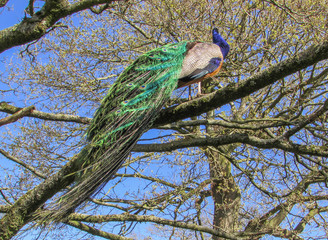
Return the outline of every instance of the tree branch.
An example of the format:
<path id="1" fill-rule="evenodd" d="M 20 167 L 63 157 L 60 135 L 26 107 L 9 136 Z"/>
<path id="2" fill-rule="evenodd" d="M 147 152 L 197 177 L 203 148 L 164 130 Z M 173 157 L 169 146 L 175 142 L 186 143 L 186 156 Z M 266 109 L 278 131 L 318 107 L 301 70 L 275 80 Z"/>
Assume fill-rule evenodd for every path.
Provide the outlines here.
<path id="1" fill-rule="evenodd" d="M 221 126 L 227 128 L 239 129 L 252 130 L 258 130 L 262 129 L 283 126 L 290 125 L 293 123 L 292 122 L 277 118 L 267 119 L 269 118 L 261 118 L 257 119 L 251 119 L 244 121 L 230 121 L 210 119 L 206 119 L 188 120 L 176 122 L 170 124 L 162 125 L 158 128 L 163 129 L 171 129 L 185 127 L 197 126 L 204 125 L 208 126 L 209 125 L 214 125 Z M 264 123 L 267 122 L 269 123 Z"/>
<path id="2" fill-rule="evenodd" d="M 289 141 L 282 139 L 263 139 L 249 135 L 245 133 L 235 133 L 237 134 L 226 135 L 222 135 L 217 137 L 209 138 L 203 138 L 183 139 L 161 144 L 137 144 L 133 149 L 134 152 L 163 152 L 172 151 L 183 148 L 194 147 L 206 147 L 211 146 L 215 147 L 229 144 L 238 143 L 246 144 L 257 147 L 265 149 L 269 149 L 274 148 L 279 149 L 290 152 L 300 154 L 306 154 L 315 156 L 319 156 L 328 157 L 328 147 L 324 146 L 304 145 L 293 143 Z"/>
<path id="3" fill-rule="evenodd" d="M 103 231 L 100 230 L 82 223 L 77 221 L 69 221 L 65 223 L 76 228 L 84 231 L 89 233 L 93 235 L 99 236 L 107 239 L 114 240 L 133 240 L 132 238 L 128 238 L 113 234 Z"/>
<path id="4" fill-rule="evenodd" d="M 10 207 L 9 205 L 0 205 L 0 213 L 5 213 L 9 211 Z"/>
<path id="5" fill-rule="evenodd" d="M 289 193 L 284 196 L 284 201 L 260 217 L 252 219 L 245 228 L 245 232 L 261 232 L 272 229 L 276 229 L 287 216 L 295 205 L 307 201 L 311 201 L 325 199 L 327 196 L 319 196 L 315 197 L 301 196 L 303 192 L 305 192 L 311 184 L 324 181 L 325 180 L 319 172 L 311 172 L 300 181 Z M 304 229 L 302 227 L 302 220 L 294 230 L 293 234 L 297 233 L 301 233 Z M 318 212 L 314 211 L 308 216 L 313 218 Z M 305 216 L 304 221 L 308 220 Z"/>
<path id="6" fill-rule="evenodd" d="M 116 1 L 117 0 L 84 0 L 71 4 L 68 3 L 68 1 L 59 1 L 47 0 L 44 5 L 40 11 L 35 13 L 31 18 L 25 18 L 19 23 L 13 26 L 0 31 L 0 53 L 10 48 L 28 43 L 32 41 L 40 38 L 46 34 L 48 30 L 52 28 L 57 21 L 72 14 L 89 8 L 100 4 L 109 3 Z M 5 0 L 3 4 L 7 3 Z"/>
<path id="7" fill-rule="evenodd" d="M 320 61 L 328 58 L 328 41 L 326 41 L 321 44 L 311 46 L 306 50 L 292 58 L 288 59 L 268 68 L 238 84 L 234 83 L 230 84 L 222 89 L 194 100 L 183 103 L 175 107 L 169 108 L 162 110 L 154 122 L 153 127 L 157 127 L 191 117 L 213 110 L 231 102 L 255 92 L 279 80 L 316 63 Z M 90 123 L 91 119 L 84 117 L 80 117 L 72 115 L 44 113 L 39 111 L 34 110 L 33 113 L 26 116 L 34 117 L 46 120 L 61 121 L 74 122 L 86 124 Z M 21 109 L 10 105 L 6 103 L 0 103 L 0 111 L 13 114 Z"/>
<path id="8" fill-rule="evenodd" d="M 320 44 L 313 45 L 307 49 L 293 57 L 272 66 L 252 76 L 240 83 L 232 83 L 225 87 L 212 93 L 196 99 L 162 111 L 157 118 L 154 123 L 155 126 L 166 124 L 205 113 L 220 107 L 228 103 L 247 96 L 255 92 L 276 82 L 281 79 L 297 72 L 323 60 L 328 59 L 328 40 Z"/>
<path id="9" fill-rule="evenodd" d="M 198 225 L 184 222 L 170 220 L 158 217 L 151 215 L 133 215 L 129 214 L 113 215 L 92 215 L 78 214 L 74 213 L 69 216 L 69 220 L 82 221 L 93 223 L 101 223 L 106 222 L 117 221 L 121 222 L 124 221 L 147 222 L 151 222 L 159 224 L 167 225 L 180 228 L 199 231 L 208 233 L 219 237 L 223 237 L 227 239 L 239 239 L 235 235 L 227 233 L 221 230 Z"/>
<path id="10" fill-rule="evenodd" d="M 30 106 L 30 107 L 23 108 L 13 113 L 13 115 L 6 117 L 2 119 L 0 119 L 0 126 L 2 126 L 6 124 L 12 123 L 32 113 L 35 108 L 34 106 Z M 0 104 L 1 106 L 3 103 Z"/>
<path id="11" fill-rule="evenodd" d="M 289 138 L 297 132 L 302 129 L 307 125 L 311 123 L 317 119 L 320 116 L 325 113 L 328 109 L 328 98 L 323 104 L 323 106 L 305 118 L 305 120 L 304 120 L 299 123 L 294 127 L 284 133 L 282 137 L 287 138 Z"/>
<path id="12" fill-rule="evenodd" d="M 63 114 L 59 114 L 47 113 L 35 110 L 27 112 L 26 110 L 24 116 L 37 118 L 45 120 L 57 121 L 70 122 L 80 123 L 85 124 L 89 124 L 91 121 L 91 119 L 86 117 L 80 117 L 75 115 Z M 26 108 L 21 108 L 10 105 L 4 102 L 0 103 L 0 111 L 3 112 L 11 114 L 16 114 Z"/>
<path id="13" fill-rule="evenodd" d="M 47 177 L 47 176 L 43 174 L 43 173 L 32 167 L 20 160 L 11 155 L 7 152 L 2 149 L 0 149 L 0 153 L 8 159 L 20 165 L 30 171 L 37 176 L 43 179 L 46 179 Z"/>
<path id="14" fill-rule="evenodd" d="M 304 217 L 302 219 L 299 223 L 293 230 L 299 233 L 303 232 L 303 231 L 308 223 L 310 221 L 318 214 L 321 212 L 328 212 L 328 208 L 327 206 L 325 207 L 319 208 L 314 208 L 310 209 L 309 213 Z"/>
<path id="15" fill-rule="evenodd" d="M 9 0 L 0 0 L 0 8 L 5 6 Z"/>

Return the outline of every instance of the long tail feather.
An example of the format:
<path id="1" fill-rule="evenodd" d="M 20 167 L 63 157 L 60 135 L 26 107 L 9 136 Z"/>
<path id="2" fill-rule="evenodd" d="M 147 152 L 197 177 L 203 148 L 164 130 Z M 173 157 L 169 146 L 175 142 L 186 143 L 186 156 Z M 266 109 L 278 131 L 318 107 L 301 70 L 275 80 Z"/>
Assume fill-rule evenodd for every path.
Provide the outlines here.
<path id="1" fill-rule="evenodd" d="M 89 146 L 82 151 L 79 156 L 79 166 L 81 170 L 77 175 L 77 180 L 74 186 L 53 206 L 53 210 L 51 215 L 47 217 L 49 221 L 59 221 L 73 211 L 81 204 L 98 191 L 108 182 L 120 167 L 131 151 L 133 147 L 144 132 L 148 130 L 150 125 L 171 95 L 172 91 L 176 88 L 186 50 L 187 41 L 174 44 L 170 44 L 160 48 L 151 51 L 141 56 L 121 74 L 117 81 L 112 86 L 107 95 L 103 100 L 100 107 L 96 112 L 93 120 L 87 132 L 87 137 L 90 142 Z"/>

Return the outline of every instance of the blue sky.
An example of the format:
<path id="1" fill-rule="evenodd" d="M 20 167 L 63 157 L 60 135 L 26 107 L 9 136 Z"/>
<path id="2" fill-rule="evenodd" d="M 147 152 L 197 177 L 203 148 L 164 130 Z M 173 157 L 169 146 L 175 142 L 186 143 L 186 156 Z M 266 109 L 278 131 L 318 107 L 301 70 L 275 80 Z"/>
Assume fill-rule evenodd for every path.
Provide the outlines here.
<path id="1" fill-rule="evenodd" d="M 0 9 L 0 30 L 10 27 L 20 22 L 24 16 L 24 14 L 25 4 L 21 4 L 22 1 L 14 0 L 10 0 L 5 7 L 1 8 Z M 9 49 L 0 54 L 0 73 L 4 73 L 5 71 L 5 67 L 6 61 L 7 61 L 13 58 L 13 55 L 18 53 L 19 49 L 19 47 L 16 47 Z M 11 100 L 7 98 L 5 99 L 1 99 L 0 97 L 0 101 L 9 101 Z M 0 86 L 3 90 L 4 85 L 0 85 Z"/>
<path id="2" fill-rule="evenodd" d="M 13 26 L 13 24 L 19 23 L 24 16 L 24 10 L 27 4 L 27 2 L 24 4 L 22 4 L 22 1 L 16 0 L 10 0 L 5 7 L 1 8 L 0 13 L 1 13 L 0 18 L 0 28 L 1 30 L 8 27 Z"/>

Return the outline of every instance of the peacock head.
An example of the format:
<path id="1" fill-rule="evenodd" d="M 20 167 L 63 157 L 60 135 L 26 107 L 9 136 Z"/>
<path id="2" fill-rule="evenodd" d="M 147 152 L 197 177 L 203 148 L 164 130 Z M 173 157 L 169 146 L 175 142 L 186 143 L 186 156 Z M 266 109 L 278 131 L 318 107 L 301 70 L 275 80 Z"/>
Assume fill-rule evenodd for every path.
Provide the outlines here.
<path id="1" fill-rule="evenodd" d="M 214 28 L 212 32 L 213 38 L 213 43 L 219 46 L 221 49 L 223 56 L 224 59 L 227 55 L 230 49 L 230 48 L 229 44 L 225 41 L 219 33 L 217 28 Z"/>

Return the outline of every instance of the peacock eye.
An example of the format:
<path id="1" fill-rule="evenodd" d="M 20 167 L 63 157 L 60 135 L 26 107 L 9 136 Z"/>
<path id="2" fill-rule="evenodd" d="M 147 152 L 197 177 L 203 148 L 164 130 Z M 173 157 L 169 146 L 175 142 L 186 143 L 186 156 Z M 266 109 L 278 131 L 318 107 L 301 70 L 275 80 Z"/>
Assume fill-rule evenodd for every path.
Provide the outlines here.
<path id="1" fill-rule="evenodd" d="M 124 103 L 125 104 L 126 104 L 130 101 L 126 100 L 122 102 Z"/>
<path id="2" fill-rule="evenodd" d="M 145 89 L 146 87 L 146 85 L 142 85 L 141 84 L 140 89 Z"/>
<path id="3" fill-rule="evenodd" d="M 166 52 L 168 50 L 165 48 L 163 48 L 163 52 Z"/>
<path id="4" fill-rule="evenodd" d="M 172 47 L 176 49 L 177 47 L 178 46 L 174 46 Z"/>

